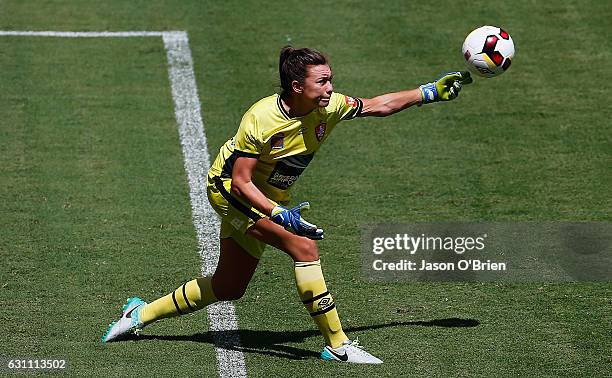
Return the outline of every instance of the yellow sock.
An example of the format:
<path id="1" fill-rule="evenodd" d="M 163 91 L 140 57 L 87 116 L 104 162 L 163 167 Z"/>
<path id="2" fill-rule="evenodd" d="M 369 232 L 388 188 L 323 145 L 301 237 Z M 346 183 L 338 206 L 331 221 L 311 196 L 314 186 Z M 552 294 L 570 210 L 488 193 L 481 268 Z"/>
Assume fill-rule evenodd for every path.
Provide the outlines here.
<path id="1" fill-rule="evenodd" d="M 203 277 L 188 282 L 184 284 L 171 293 L 148 304 L 143 307 L 139 315 L 140 321 L 146 325 L 160 319 L 177 316 L 190 313 L 198 310 L 218 301 L 212 290 L 211 277 Z"/>
<path id="2" fill-rule="evenodd" d="M 296 284 L 299 295 L 304 305 L 314 320 L 328 345 L 334 348 L 341 346 L 343 341 L 348 340 L 348 337 L 344 334 L 332 296 L 328 292 L 321 269 L 320 260 L 312 262 L 295 262 L 295 266 Z"/>

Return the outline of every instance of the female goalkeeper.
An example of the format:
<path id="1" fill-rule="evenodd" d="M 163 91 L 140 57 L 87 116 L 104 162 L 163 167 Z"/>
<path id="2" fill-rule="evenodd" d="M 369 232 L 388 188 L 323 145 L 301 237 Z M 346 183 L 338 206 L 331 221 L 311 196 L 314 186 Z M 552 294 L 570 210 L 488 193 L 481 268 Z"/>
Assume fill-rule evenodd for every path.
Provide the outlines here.
<path id="1" fill-rule="evenodd" d="M 224 144 L 209 171 L 207 192 L 211 205 L 221 217 L 219 262 L 214 275 L 189 281 L 171 293 L 148 304 L 139 298 L 131 298 L 125 306 L 120 320 L 111 324 L 103 337 L 104 343 L 135 331 L 160 319 L 190 313 L 218 301 L 236 300 L 242 298 L 267 244 L 285 252 L 293 259 L 298 295 L 322 334 L 326 344 L 321 355 L 322 359 L 358 363 L 382 363 L 379 359 L 364 351 L 356 342 L 350 341 L 342 329 L 336 307 L 323 277 L 316 240 L 323 239 L 324 231 L 301 217 L 301 211 L 309 207 L 308 201 L 288 209 L 291 188 L 338 123 L 358 117 L 374 116 L 381 117 L 393 114 L 414 105 L 454 99 L 459 93 L 462 84 L 471 82 L 470 74 L 457 72 L 446 74 L 437 80 L 414 89 L 380 95 L 371 99 L 352 97 L 333 92 L 331 69 L 325 56 L 313 49 L 284 47 L 280 52 L 279 70 L 282 92 L 259 100 L 245 113 L 235 136 Z"/>

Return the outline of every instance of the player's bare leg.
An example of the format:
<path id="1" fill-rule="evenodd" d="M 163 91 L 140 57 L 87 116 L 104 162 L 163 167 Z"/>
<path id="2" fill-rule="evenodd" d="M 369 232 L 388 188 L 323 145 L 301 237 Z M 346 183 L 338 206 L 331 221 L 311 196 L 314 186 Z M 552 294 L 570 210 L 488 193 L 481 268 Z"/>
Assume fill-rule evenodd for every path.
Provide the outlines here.
<path id="1" fill-rule="evenodd" d="M 252 256 L 231 238 L 221 239 L 220 257 L 218 265 L 212 278 L 212 285 L 213 291 L 217 299 L 221 301 L 240 299 L 244 294 L 249 283 L 257 267 L 259 260 Z"/>

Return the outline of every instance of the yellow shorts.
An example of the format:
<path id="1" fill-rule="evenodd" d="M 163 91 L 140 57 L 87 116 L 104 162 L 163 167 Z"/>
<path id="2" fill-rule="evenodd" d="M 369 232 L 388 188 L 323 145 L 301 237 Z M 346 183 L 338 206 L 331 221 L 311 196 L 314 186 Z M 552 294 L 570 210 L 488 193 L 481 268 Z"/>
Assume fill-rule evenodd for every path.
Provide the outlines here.
<path id="1" fill-rule="evenodd" d="M 214 210 L 220 215 L 221 219 L 220 238 L 232 238 L 244 249 L 255 258 L 260 259 L 264 251 L 266 244 L 260 241 L 247 233 L 247 230 L 252 226 L 260 219 L 265 217 L 265 215 L 241 200 L 231 194 L 231 180 L 208 176 L 207 193 L 209 201 Z"/>

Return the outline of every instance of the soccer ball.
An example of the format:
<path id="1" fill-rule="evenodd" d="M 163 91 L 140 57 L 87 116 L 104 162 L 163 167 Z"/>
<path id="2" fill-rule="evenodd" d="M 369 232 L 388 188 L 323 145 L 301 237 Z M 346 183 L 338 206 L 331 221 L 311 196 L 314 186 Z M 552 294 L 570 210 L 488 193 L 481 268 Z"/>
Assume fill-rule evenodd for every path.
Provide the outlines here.
<path id="1" fill-rule="evenodd" d="M 466 38 L 462 47 L 462 51 L 466 64 L 471 71 L 476 74 L 485 77 L 492 77 L 500 75 L 510 67 L 515 52 L 514 43 L 508 32 L 498 27 L 492 26 L 482 26 L 469 34 Z"/>

